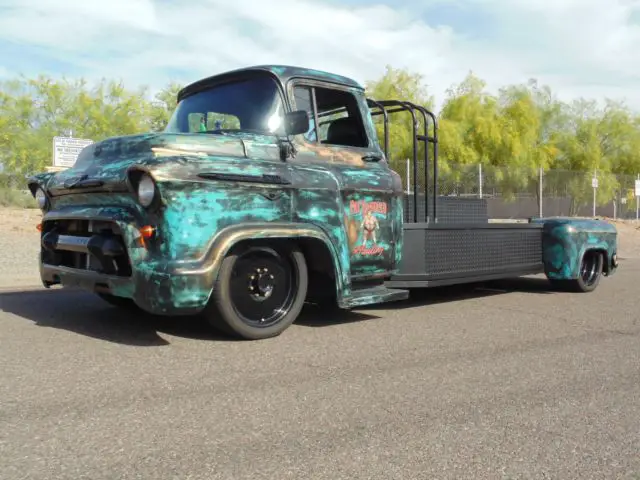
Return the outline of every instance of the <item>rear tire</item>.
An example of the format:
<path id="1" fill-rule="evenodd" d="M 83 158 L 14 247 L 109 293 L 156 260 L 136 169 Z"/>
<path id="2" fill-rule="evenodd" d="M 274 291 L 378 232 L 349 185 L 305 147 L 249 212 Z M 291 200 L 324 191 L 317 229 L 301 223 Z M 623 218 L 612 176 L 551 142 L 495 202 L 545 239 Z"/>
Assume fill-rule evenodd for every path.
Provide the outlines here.
<path id="1" fill-rule="evenodd" d="M 596 289 L 603 275 L 604 263 L 604 257 L 601 252 L 593 251 L 586 251 L 582 259 L 578 276 L 576 279 L 564 280 L 550 280 L 551 284 L 559 290 L 577 292 L 591 292 Z"/>
<path id="2" fill-rule="evenodd" d="M 263 339 L 278 336 L 294 322 L 300 313 L 305 301 L 308 285 L 308 273 L 305 258 L 301 251 L 293 245 L 264 244 L 266 245 L 250 244 L 239 247 L 226 256 L 222 263 L 209 303 L 205 309 L 204 316 L 212 326 L 231 335 L 244 339 L 251 340 Z"/>

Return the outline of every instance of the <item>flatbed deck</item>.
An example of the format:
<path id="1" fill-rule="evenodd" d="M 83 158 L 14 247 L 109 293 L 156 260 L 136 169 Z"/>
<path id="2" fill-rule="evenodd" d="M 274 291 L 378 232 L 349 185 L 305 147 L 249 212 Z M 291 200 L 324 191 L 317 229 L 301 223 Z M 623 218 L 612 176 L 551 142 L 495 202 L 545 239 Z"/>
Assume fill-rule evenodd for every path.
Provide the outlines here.
<path id="1" fill-rule="evenodd" d="M 526 223 L 413 223 L 404 225 L 403 256 L 399 274 L 393 276 L 384 284 L 391 288 L 422 288 L 481 281 L 532 274 L 543 273 L 544 269 L 542 249 L 542 225 Z"/>

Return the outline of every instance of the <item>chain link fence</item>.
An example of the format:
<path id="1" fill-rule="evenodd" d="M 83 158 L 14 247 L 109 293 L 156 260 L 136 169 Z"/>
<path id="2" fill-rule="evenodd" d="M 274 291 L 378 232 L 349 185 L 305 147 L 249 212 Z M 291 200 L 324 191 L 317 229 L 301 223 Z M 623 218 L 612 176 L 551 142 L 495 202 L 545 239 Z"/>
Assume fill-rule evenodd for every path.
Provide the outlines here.
<path id="1" fill-rule="evenodd" d="M 599 217 L 637 220 L 640 215 L 639 201 L 635 194 L 636 181 L 640 179 L 640 175 L 618 175 L 596 172 L 594 181 L 594 172 L 553 169 L 548 170 L 485 166 L 474 164 L 457 165 L 449 164 L 440 166 L 438 174 L 437 195 L 444 197 L 482 198 L 486 200 L 489 219 L 512 219 L 517 220 L 540 216 Z M 406 192 L 410 194 L 413 190 L 412 170 L 409 166 L 410 162 L 398 162 L 392 166 L 402 177 Z M 433 172 L 430 170 L 427 191 L 432 196 L 433 188 Z M 424 192 L 424 173 L 422 169 L 418 181 L 420 193 Z"/>
<path id="2" fill-rule="evenodd" d="M 487 201 L 489 219 L 511 219 L 518 220 L 538 216 L 602 217 L 621 219 L 637 220 L 640 215 L 639 199 L 635 195 L 636 180 L 640 180 L 640 175 L 616 175 L 596 172 L 597 184 L 594 189 L 594 172 L 552 169 L 548 170 L 485 166 L 470 164 L 440 164 L 438 173 L 437 192 L 438 197 L 465 197 L 471 199 L 481 198 Z M 26 193 L 26 178 L 0 172 L 0 189 L 18 189 Z M 413 171 L 408 162 L 393 162 L 392 166 L 402 177 L 406 193 L 413 193 Z M 418 187 L 420 195 L 419 215 L 424 215 L 425 171 L 423 165 L 418 166 Z M 433 171 L 429 169 L 427 193 L 430 203 L 433 193 Z M 407 205 L 411 215 L 414 205 Z"/>

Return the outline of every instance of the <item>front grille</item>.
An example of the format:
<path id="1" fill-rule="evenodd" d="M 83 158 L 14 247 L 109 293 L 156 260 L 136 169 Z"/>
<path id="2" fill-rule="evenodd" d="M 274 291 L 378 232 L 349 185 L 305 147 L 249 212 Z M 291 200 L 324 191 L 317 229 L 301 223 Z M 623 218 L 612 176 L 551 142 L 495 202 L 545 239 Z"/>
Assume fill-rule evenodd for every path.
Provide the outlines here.
<path id="1" fill-rule="evenodd" d="M 50 250 L 41 245 L 42 262 L 48 265 L 65 267 L 119 276 L 128 277 L 132 272 L 124 238 L 118 225 L 114 222 L 79 219 L 64 219 L 60 220 L 51 220 L 43 222 L 42 239 L 47 234 L 52 232 L 59 235 L 67 235 L 75 237 L 90 238 L 97 234 L 113 239 L 123 247 L 123 254 L 105 258 L 101 261 L 97 256 L 89 253 L 58 249 Z"/>

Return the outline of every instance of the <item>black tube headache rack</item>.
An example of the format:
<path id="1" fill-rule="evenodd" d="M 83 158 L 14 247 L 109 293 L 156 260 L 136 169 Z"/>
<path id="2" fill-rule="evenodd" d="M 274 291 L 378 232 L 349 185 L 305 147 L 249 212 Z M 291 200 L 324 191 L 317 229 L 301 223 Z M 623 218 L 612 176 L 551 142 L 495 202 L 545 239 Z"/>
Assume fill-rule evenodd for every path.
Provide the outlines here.
<path id="1" fill-rule="evenodd" d="M 366 99 L 372 116 L 383 115 L 384 125 L 384 149 L 385 157 L 389 160 L 389 114 L 405 111 L 411 114 L 413 122 L 413 157 L 412 161 L 413 179 L 413 221 L 418 224 L 421 220 L 427 223 L 431 221 L 437 222 L 437 204 L 436 200 L 437 194 L 438 162 L 438 138 L 437 134 L 438 126 L 436 116 L 426 108 L 407 101 L 389 100 L 380 100 Z M 424 220 L 418 218 L 418 142 L 424 142 L 425 146 L 424 152 L 425 198 L 425 209 Z M 429 144 L 433 145 L 433 213 L 429 216 L 428 199 L 429 171 Z M 418 119 L 415 112 L 422 114 L 423 134 L 418 134 Z M 429 136 L 429 123 L 432 124 L 433 135 Z"/>

